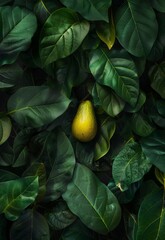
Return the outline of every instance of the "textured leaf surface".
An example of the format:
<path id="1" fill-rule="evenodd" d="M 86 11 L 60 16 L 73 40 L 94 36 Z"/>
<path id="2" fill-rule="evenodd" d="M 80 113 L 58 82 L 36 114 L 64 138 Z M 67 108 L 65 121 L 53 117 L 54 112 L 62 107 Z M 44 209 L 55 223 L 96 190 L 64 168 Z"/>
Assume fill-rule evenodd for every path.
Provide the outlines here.
<path id="1" fill-rule="evenodd" d="M 111 6 L 112 0 L 106 0 L 102 1 L 96 0 L 86 0 L 76 1 L 76 2 L 73 0 L 68 1 L 66 0 L 60 0 L 61 2 L 62 3 L 69 8 L 70 8 L 78 12 L 85 18 L 92 21 L 97 20 L 103 20 L 108 22 L 108 8 Z"/>
<path id="2" fill-rule="evenodd" d="M 100 132 L 97 140 L 95 144 L 94 153 L 94 160 L 97 160 L 104 156 L 109 150 L 110 148 L 110 140 L 114 134 L 115 133 L 116 125 L 114 121 L 110 118 L 109 117 L 105 119 L 102 119 L 100 122 Z"/>
<path id="3" fill-rule="evenodd" d="M 144 153 L 150 162 L 153 164 L 163 172 L 165 172 L 165 163 L 164 159 L 165 155 L 165 130 L 157 130 L 155 131 L 147 137 L 142 139 L 141 140 L 142 149 Z"/>
<path id="4" fill-rule="evenodd" d="M 86 20 L 80 21 L 77 14 L 76 13 L 69 9 L 61 8 L 63 9 L 59 9 L 52 13 L 45 23 L 42 30 L 41 34 L 40 43 L 40 56 L 42 61 L 44 65 L 50 64 L 58 59 L 68 56 L 76 50 L 80 45 L 87 34 L 89 30 L 89 24 Z"/>
<path id="5" fill-rule="evenodd" d="M 66 189 L 68 184 L 72 177 L 74 169 L 75 163 L 75 158 L 73 149 L 71 144 L 64 132 L 58 131 L 56 133 L 52 134 L 50 134 L 47 140 L 47 145 L 45 163 L 46 167 L 48 174 L 47 172 L 46 190 L 45 201 L 52 201 L 58 199 L 61 195 Z"/>
<path id="6" fill-rule="evenodd" d="M 92 52 L 90 56 L 90 61 L 89 65 L 92 75 L 95 77 L 96 81 L 102 85 L 105 85 L 111 88 L 124 100 L 134 106 L 136 102 L 138 97 L 139 91 L 139 87 L 137 74 L 135 65 L 131 58 L 123 51 L 109 51 L 105 49 L 100 48 L 93 51 Z"/>
<path id="7" fill-rule="evenodd" d="M 51 209 L 51 211 L 47 216 L 47 220 L 52 229 L 57 230 L 63 229 L 67 227 L 73 223 L 76 219 L 76 217 L 68 208 L 65 202 L 59 201 L 53 209 Z"/>
<path id="8" fill-rule="evenodd" d="M 36 177 L 25 177 L 27 178 L 23 178 L 2 182 L 0 184 L 0 200 L 1 204 L 0 208 L 0 212 L 5 214 L 6 218 L 12 221 L 15 221 L 21 215 L 22 211 L 35 201 L 35 199 L 38 193 L 38 178 Z"/>
<path id="9" fill-rule="evenodd" d="M 36 127 L 40 127 L 45 124 L 47 124 L 51 122 L 64 113 L 68 106 L 70 102 L 70 100 L 58 89 L 54 89 L 44 86 L 27 86 L 29 87 L 25 87 L 21 88 L 11 96 L 8 102 L 8 107 L 9 113 L 14 119 L 17 122 L 21 125 L 26 126 Z"/>
<path id="10" fill-rule="evenodd" d="M 64 199 L 67 203 L 72 212 L 79 217 L 82 222 L 90 228 L 99 233 L 105 234 L 116 227 L 120 220 L 120 207 L 116 198 L 108 188 L 104 184 L 100 182 L 94 174 L 86 167 L 80 164 L 77 164 L 74 174 L 72 182 L 68 184 L 67 191 L 63 195 Z"/>
<path id="11" fill-rule="evenodd" d="M 9 117 L 3 116 L 5 117 L 1 117 L 0 120 L 0 145 L 4 143 L 9 137 L 11 132 L 12 126 L 11 122 Z"/>
<path id="12" fill-rule="evenodd" d="M 18 7 L 12 7 L 6 6 L 8 7 L 1 7 L 0 10 L 0 26 L 2 30 L 0 33 L 0 49 L 1 55 L 0 64 L 3 65 L 5 64 L 14 62 L 16 60 L 17 56 L 21 51 L 25 51 L 28 48 L 32 38 L 35 32 L 37 27 L 37 23 L 35 15 L 31 12 L 26 9 L 22 9 Z"/>
<path id="13" fill-rule="evenodd" d="M 161 239 L 163 240 L 164 236 L 165 220 L 165 210 L 164 206 L 165 194 L 163 190 L 159 190 L 157 191 L 153 191 L 152 193 L 145 197 L 140 207 L 138 215 L 138 225 L 136 237 L 136 240 L 140 240 L 144 238 L 146 240 L 152 240 Z"/>
<path id="14" fill-rule="evenodd" d="M 125 102 L 112 91 L 108 87 L 104 86 L 102 86 L 96 83 L 96 89 L 99 100 L 100 103 L 102 108 L 103 108 L 106 113 L 112 117 L 114 117 L 118 115 L 124 108 L 125 104 Z"/>
<path id="15" fill-rule="evenodd" d="M 28 209 L 21 215 L 19 219 L 12 224 L 10 235 L 10 239 L 13 240 L 18 240 L 22 239 L 27 240 L 40 240 L 38 239 L 49 240 L 50 238 L 50 236 L 49 227 L 43 215 L 42 215 L 38 212 L 34 210 Z"/>
<path id="16" fill-rule="evenodd" d="M 138 181 L 149 171 L 151 167 L 151 163 L 146 158 L 142 151 L 141 147 L 138 143 L 132 142 L 128 143 L 124 147 L 114 159 L 112 168 L 112 172 L 115 183 L 119 188 L 123 191 L 127 190 L 130 184 Z"/>
<path id="17" fill-rule="evenodd" d="M 152 8 L 149 1 L 145 1 L 141 0 L 137 2 L 136 0 L 127 0 L 120 6 L 116 12 L 115 18 L 116 34 L 119 41 L 123 47 L 133 55 L 138 57 L 147 56 L 149 53 L 156 39 L 158 30 L 158 26 L 155 13 Z M 148 41 L 145 40 L 148 39 Z M 138 10 L 141 9 L 140 11 Z"/>

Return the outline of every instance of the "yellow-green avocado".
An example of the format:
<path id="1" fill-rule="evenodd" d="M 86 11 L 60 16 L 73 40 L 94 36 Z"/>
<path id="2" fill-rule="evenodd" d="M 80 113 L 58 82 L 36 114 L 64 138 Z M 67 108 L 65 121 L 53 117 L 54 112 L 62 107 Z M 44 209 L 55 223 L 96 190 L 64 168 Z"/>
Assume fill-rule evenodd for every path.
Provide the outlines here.
<path id="1" fill-rule="evenodd" d="M 91 102 L 92 101 L 86 100 L 82 102 L 81 102 L 79 106 L 76 114 L 73 120 L 72 125 L 72 133 L 74 137 L 78 140 L 82 142 L 88 142 L 92 140 L 96 135 L 97 131 L 97 123 L 95 115 L 93 106 Z"/>

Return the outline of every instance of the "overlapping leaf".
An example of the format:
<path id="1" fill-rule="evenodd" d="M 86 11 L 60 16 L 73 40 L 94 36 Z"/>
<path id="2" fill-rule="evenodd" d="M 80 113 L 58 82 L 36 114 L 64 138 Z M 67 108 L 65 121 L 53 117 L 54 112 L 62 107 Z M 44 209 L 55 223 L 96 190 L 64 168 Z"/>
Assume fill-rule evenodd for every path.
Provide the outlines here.
<path id="1" fill-rule="evenodd" d="M 0 145 L 4 143 L 9 137 L 11 132 L 12 126 L 12 124 L 10 118 L 6 116 L 2 117 L 0 117 Z"/>
<path id="2" fill-rule="evenodd" d="M 24 212 L 19 219 L 12 224 L 10 235 L 10 239 L 13 240 L 18 240 L 22 239 L 27 240 L 41 239 L 48 240 L 50 239 L 50 234 L 49 227 L 46 220 L 43 215 L 36 211 L 31 209 L 29 209 L 25 211 Z"/>
<path id="3" fill-rule="evenodd" d="M 119 41 L 124 48 L 133 55 L 138 57 L 147 56 L 149 53 L 156 39 L 158 31 L 158 26 L 155 13 L 151 6 L 149 1 L 145 1 L 141 0 L 140 1 L 132 0 L 127 0 L 117 9 L 115 17 L 116 34 Z M 148 41 L 145 40 L 148 39 Z"/>
<path id="4" fill-rule="evenodd" d="M 44 125 L 44 124 L 48 124 L 54 120 L 66 111 L 70 102 L 70 100 L 64 95 L 60 89 L 52 89 L 46 86 L 27 86 L 29 87 L 25 87 L 21 88 L 11 96 L 8 102 L 8 109 L 9 113 L 16 122 L 23 126 L 40 127 Z"/>
<path id="5" fill-rule="evenodd" d="M 104 3 L 102 0 L 102 2 L 98 0 L 86 0 L 76 1 L 76 2 L 73 0 L 68 1 L 66 0 L 60 0 L 61 2 L 62 3 L 69 8 L 70 8 L 78 12 L 85 18 L 92 21 L 97 20 L 103 20 L 107 22 L 108 22 L 108 8 L 111 6 L 112 0 L 104 0 Z"/>
<path id="6" fill-rule="evenodd" d="M 112 172 L 115 183 L 120 189 L 122 191 L 123 191 L 127 190 L 130 185 L 131 184 L 138 181 L 149 171 L 151 167 L 151 163 L 150 162 L 145 156 L 142 151 L 141 147 L 138 143 L 134 142 L 130 142 L 129 144 L 128 142 L 115 158 L 113 164 L 112 168 Z"/>
<path id="7" fill-rule="evenodd" d="M 89 30 L 89 23 L 84 20 L 80 21 L 78 16 L 75 12 L 69 9 L 61 8 L 63 9 L 59 9 L 52 13 L 45 23 L 42 30 L 41 34 L 40 43 L 40 56 L 42 61 L 44 65 L 47 65 L 57 60 L 58 59 L 68 56 L 76 50 L 80 45 L 87 34 Z"/>
<path id="8" fill-rule="evenodd" d="M 36 30 L 37 26 L 37 21 L 35 15 L 31 12 L 26 9 L 22 9 L 18 7 L 11 7 L 7 6 L 5 7 L 1 7 L 0 10 L 0 23 L 1 21 L 0 27 L 3 31 L 0 31 L 0 50 L 1 54 L 0 65 L 9 64 L 13 63 L 16 59 L 18 54 L 22 51 L 24 51 L 28 48 L 32 38 Z"/>
<path id="9" fill-rule="evenodd" d="M 158 191 L 153 191 L 152 193 L 145 197 L 145 198 L 140 207 L 138 215 L 138 226 L 136 236 L 136 240 L 141 240 L 143 237 L 146 240 L 164 239 L 165 216 L 165 212 L 164 203 L 165 198 L 164 191 L 162 190 L 156 190 Z"/>
<path id="10" fill-rule="evenodd" d="M 68 186 L 66 192 L 62 195 L 64 199 L 67 203 L 72 212 L 79 217 L 82 222 L 90 228 L 97 232 L 104 234 L 108 233 L 111 230 L 115 228 L 118 224 L 120 220 L 120 207 L 116 198 L 113 194 L 104 184 L 100 182 L 94 174 L 86 167 L 80 164 L 77 164 L 74 173 L 73 179 Z"/>
<path id="11" fill-rule="evenodd" d="M 92 51 L 90 55 L 90 61 L 89 65 L 91 72 L 98 83 L 109 87 L 113 89 L 120 97 L 131 105 L 135 105 L 137 101 L 139 92 L 139 86 L 136 68 L 134 63 L 127 53 L 124 51 L 109 51 L 106 49 L 99 48 L 97 49 Z"/>
<path id="12" fill-rule="evenodd" d="M 38 177 L 28 177 L 24 178 L 21 178 L 13 180 L 6 181 L 0 183 L 0 198 L 1 204 L 0 209 L 0 213 L 4 213 L 7 219 L 14 221 L 20 216 L 24 209 L 34 202 L 36 197 L 38 193 Z"/>

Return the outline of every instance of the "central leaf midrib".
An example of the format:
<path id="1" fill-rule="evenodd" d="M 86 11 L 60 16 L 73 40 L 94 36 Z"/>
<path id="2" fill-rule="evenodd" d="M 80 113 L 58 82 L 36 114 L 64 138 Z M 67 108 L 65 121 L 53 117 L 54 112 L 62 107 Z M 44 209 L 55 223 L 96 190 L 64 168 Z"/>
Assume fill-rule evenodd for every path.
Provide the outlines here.
<path id="1" fill-rule="evenodd" d="M 97 208 L 96 210 L 90 201 L 79 187 L 76 183 L 74 183 L 75 185 L 82 194 L 87 201 L 90 205 L 94 211 L 99 217 L 106 228 L 108 232 L 109 230 L 109 229 L 106 223 L 100 214 L 97 210 Z"/>
<path id="2" fill-rule="evenodd" d="M 122 86 L 123 84 L 125 91 L 126 89 L 127 95 L 128 96 L 131 98 L 132 97 L 129 91 L 126 86 L 126 85 L 123 80 L 122 78 L 117 71 L 115 67 L 110 60 L 104 51 L 101 49 L 101 51 L 109 63 L 110 65 L 113 69 L 122 83 Z"/>

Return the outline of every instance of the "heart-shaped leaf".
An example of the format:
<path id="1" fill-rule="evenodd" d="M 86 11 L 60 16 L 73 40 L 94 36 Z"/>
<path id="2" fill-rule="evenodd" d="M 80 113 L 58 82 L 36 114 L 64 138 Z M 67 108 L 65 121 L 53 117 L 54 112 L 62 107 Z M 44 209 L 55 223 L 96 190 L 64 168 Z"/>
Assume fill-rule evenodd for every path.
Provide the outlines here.
<path id="1" fill-rule="evenodd" d="M 12 126 L 10 118 L 6 116 L 2 117 L 0 117 L 0 145 L 4 143 L 9 137 L 11 132 Z"/>

